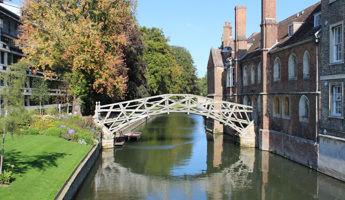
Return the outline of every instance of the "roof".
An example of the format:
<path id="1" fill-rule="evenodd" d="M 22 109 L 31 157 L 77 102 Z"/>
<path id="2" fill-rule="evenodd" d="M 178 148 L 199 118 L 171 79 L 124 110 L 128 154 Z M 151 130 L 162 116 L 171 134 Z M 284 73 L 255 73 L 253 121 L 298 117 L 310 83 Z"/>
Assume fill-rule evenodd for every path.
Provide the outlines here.
<path id="1" fill-rule="evenodd" d="M 314 14 L 315 14 L 321 11 L 321 2 L 319 2 L 285 19 L 278 23 L 278 44 L 274 46 L 275 47 L 271 49 L 274 50 L 285 47 L 314 37 L 314 34 L 322 27 L 314 27 Z M 247 40 L 248 44 L 252 44 L 248 49 L 248 54 L 242 59 L 248 59 L 253 58 L 260 55 L 261 51 L 260 46 L 261 33 L 253 33 Z M 302 22 L 301 26 L 292 36 L 288 36 L 288 26 L 295 22 Z"/>
<path id="2" fill-rule="evenodd" d="M 5 2 L 4 3 L 0 3 L 0 6 L 4 8 L 14 14 L 17 15 L 18 18 L 21 17 L 21 8 L 17 5 L 11 3 Z"/>
<path id="3" fill-rule="evenodd" d="M 215 49 L 211 48 L 211 54 L 213 62 L 214 67 L 224 67 L 223 59 L 221 53 L 222 50 L 220 49 Z"/>

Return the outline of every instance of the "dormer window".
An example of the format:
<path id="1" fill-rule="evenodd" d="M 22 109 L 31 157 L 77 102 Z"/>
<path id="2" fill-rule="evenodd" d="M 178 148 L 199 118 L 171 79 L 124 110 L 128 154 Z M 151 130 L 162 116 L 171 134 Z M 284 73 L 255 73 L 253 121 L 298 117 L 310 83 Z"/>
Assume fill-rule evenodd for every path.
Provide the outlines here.
<path id="1" fill-rule="evenodd" d="M 292 36 L 294 32 L 293 28 L 293 24 L 290 24 L 288 28 L 288 36 Z"/>
<path id="2" fill-rule="evenodd" d="M 303 23 L 304 22 L 295 22 L 291 23 L 288 27 L 288 36 L 292 36 L 301 26 Z"/>
<path id="3" fill-rule="evenodd" d="M 321 20 L 322 22 L 321 16 L 321 12 L 314 14 L 314 27 L 316 27 L 321 26 Z"/>

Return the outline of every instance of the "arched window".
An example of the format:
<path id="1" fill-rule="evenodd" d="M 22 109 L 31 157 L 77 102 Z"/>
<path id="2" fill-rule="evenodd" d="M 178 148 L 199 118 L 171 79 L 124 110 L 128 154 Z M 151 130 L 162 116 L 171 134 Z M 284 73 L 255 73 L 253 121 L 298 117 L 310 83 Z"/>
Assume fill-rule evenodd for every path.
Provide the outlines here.
<path id="1" fill-rule="evenodd" d="M 260 83 L 261 83 L 261 61 L 258 65 L 257 74 L 257 82 Z"/>
<path id="2" fill-rule="evenodd" d="M 257 101 L 258 111 L 260 112 L 261 105 L 260 96 L 258 96 Z"/>
<path id="3" fill-rule="evenodd" d="M 247 66 L 244 66 L 243 71 L 243 86 L 247 86 L 248 84 L 248 73 Z"/>
<path id="4" fill-rule="evenodd" d="M 291 54 L 289 57 L 288 64 L 288 71 L 289 79 L 297 79 L 297 58 L 295 54 Z"/>
<path id="5" fill-rule="evenodd" d="M 308 98 L 304 95 L 300 98 L 299 105 L 299 117 L 300 121 L 308 121 L 309 117 L 309 102 Z"/>
<path id="6" fill-rule="evenodd" d="M 288 118 L 290 118 L 290 101 L 288 96 L 284 96 L 283 101 L 283 110 L 282 115 L 283 113 L 283 117 Z"/>
<path id="7" fill-rule="evenodd" d="M 277 57 L 274 62 L 273 77 L 274 81 L 279 81 L 280 79 L 281 63 L 279 58 Z"/>
<path id="8" fill-rule="evenodd" d="M 273 113 L 275 117 L 280 117 L 280 101 L 278 96 L 276 96 L 274 97 L 273 108 Z"/>
<path id="9" fill-rule="evenodd" d="M 310 56 L 308 52 L 309 51 L 305 51 L 304 53 L 303 60 L 303 78 L 305 79 L 309 78 L 310 74 L 309 76 L 310 68 Z"/>
<path id="10" fill-rule="evenodd" d="M 254 85 L 255 83 L 255 72 L 254 65 L 252 65 L 251 68 L 251 84 Z"/>
<path id="11" fill-rule="evenodd" d="M 246 96 L 244 96 L 243 101 L 244 106 L 245 105 L 249 105 L 248 97 Z"/>

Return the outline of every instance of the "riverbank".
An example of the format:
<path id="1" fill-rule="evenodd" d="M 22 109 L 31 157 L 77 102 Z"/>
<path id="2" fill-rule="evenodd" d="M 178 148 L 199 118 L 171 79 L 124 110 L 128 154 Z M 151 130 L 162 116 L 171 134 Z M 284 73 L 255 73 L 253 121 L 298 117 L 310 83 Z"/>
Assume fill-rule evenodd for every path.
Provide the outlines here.
<path id="1" fill-rule="evenodd" d="M 27 199 L 53 199 L 75 168 L 84 157 L 88 153 L 92 147 L 91 145 L 82 145 L 65 140 L 64 139 L 51 136 L 32 135 L 14 136 L 7 135 L 5 143 L 4 166 L 8 164 L 14 165 L 13 172 L 14 172 L 15 180 L 7 187 L 0 187 L 0 193 L 1 199 L 23 199 L 24 197 Z"/>

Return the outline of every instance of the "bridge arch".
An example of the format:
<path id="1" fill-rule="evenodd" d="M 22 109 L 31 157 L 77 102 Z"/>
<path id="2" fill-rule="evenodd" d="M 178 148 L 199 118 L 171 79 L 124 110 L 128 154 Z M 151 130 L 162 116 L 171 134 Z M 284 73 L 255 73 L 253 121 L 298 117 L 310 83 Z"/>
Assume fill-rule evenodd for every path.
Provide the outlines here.
<path id="1" fill-rule="evenodd" d="M 94 118 L 95 122 L 102 126 L 103 136 L 103 140 L 110 140 L 119 135 L 120 130 L 129 125 L 151 116 L 163 114 L 168 114 L 174 112 L 200 115 L 216 120 L 233 129 L 241 135 L 245 135 L 244 133 L 248 132 L 255 135 L 253 121 L 250 120 L 249 113 L 253 112 L 252 106 L 238 104 L 230 102 L 216 100 L 200 96 L 188 94 L 164 94 L 150 97 L 104 105 L 100 105 L 97 101 Z"/>

